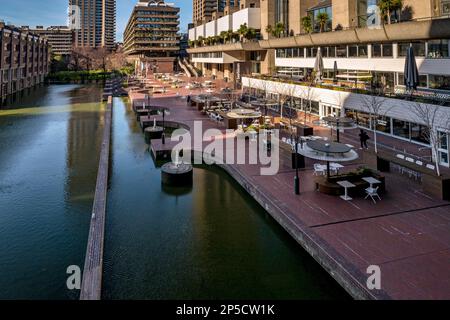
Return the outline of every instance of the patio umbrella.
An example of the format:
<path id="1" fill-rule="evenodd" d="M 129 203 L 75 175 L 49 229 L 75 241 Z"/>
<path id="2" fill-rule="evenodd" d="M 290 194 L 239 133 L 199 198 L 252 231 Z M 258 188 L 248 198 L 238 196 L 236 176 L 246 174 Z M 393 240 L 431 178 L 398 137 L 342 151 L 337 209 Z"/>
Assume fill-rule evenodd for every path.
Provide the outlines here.
<path id="1" fill-rule="evenodd" d="M 334 61 L 333 74 L 334 72 L 333 81 L 334 82 L 336 83 L 337 82 L 337 78 L 338 70 L 337 61 Z"/>
<path id="2" fill-rule="evenodd" d="M 330 177 L 330 162 L 347 162 L 352 161 L 358 159 L 358 154 L 350 147 L 344 144 L 340 143 L 321 141 L 316 140 L 314 141 L 309 141 L 298 150 L 298 153 L 308 158 L 322 161 L 326 161 L 327 165 L 327 179 L 331 178 Z"/>
<path id="3" fill-rule="evenodd" d="M 404 78 L 404 83 L 406 87 L 407 90 L 416 90 L 419 82 L 419 75 L 415 57 L 413 48 L 409 46 L 408 50 L 405 63 Z"/>
<path id="4" fill-rule="evenodd" d="M 315 76 L 315 82 L 319 83 L 322 82 L 323 73 L 324 67 L 323 58 L 321 53 L 321 49 L 319 48 L 317 52 L 314 68 Z"/>

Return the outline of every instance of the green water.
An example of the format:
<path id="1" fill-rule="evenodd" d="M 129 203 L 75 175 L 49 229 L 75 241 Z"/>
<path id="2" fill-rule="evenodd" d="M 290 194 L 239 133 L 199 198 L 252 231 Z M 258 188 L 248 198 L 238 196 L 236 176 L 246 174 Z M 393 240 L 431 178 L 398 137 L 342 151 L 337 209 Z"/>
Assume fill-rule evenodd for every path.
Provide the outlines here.
<path id="1" fill-rule="evenodd" d="M 348 298 L 347 294 L 224 172 L 213 168 L 195 168 L 193 188 L 181 190 L 161 190 L 160 170 L 155 167 L 135 118 L 123 100 L 115 99 L 113 123 L 111 174 L 107 211 L 103 295 L 105 299 L 234 298 L 304 298 L 337 299 Z M 0 299 L 77 299 L 80 291 L 69 291 L 66 286 L 66 270 L 69 265 L 83 266 L 97 169 L 100 140 L 103 128 L 104 106 L 99 103 L 101 90 L 94 86 L 59 85 L 37 88 L 0 112 Z"/>
<path id="2" fill-rule="evenodd" d="M 223 171 L 212 168 L 196 168 L 194 172 L 194 182 L 192 190 L 162 190 L 160 171 L 154 164 L 141 131 L 129 107 L 121 99 L 115 99 L 113 118 L 112 174 L 108 199 L 106 231 L 103 299 L 211 299 L 337 299 L 347 298 L 346 294 L 294 240 Z"/>
<path id="3" fill-rule="evenodd" d="M 69 291 L 66 286 L 66 270 L 69 265 L 83 266 L 96 176 L 103 115 L 102 107 L 98 103 L 101 91 L 96 87 L 83 87 L 71 85 L 63 85 L 37 88 L 14 103 L 0 110 L 0 299 L 22 298 L 27 299 L 76 299 L 80 293 L 76 291 Z"/>

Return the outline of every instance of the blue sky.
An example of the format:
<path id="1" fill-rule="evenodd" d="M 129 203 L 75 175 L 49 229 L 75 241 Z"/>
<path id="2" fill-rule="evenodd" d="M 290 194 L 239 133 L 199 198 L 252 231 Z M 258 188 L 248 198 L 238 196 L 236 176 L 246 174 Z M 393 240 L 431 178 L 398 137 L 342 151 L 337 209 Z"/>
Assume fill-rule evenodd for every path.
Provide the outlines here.
<path id="1" fill-rule="evenodd" d="M 66 12 L 69 0 L 16 0 L 12 1 L 0 0 L 2 3 L 0 6 L 0 19 L 18 26 L 27 25 L 33 27 L 37 25 L 42 25 L 46 26 L 55 25 L 66 25 Z M 122 41 L 122 34 L 131 13 L 132 9 L 139 0 L 116 0 L 117 4 L 117 26 L 116 41 Z M 181 19 L 180 28 L 184 33 L 187 29 L 187 25 L 192 19 L 192 0 L 167 0 L 168 3 L 174 3 L 181 8 Z"/>

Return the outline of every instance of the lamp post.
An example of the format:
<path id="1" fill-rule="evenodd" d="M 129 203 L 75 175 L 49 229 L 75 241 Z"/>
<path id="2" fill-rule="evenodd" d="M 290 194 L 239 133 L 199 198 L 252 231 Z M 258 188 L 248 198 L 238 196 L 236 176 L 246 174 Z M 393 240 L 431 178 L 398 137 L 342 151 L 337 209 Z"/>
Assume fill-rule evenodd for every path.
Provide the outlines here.
<path id="1" fill-rule="evenodd" d="M 294 179 L 294 191 L 296 195 L 299 195 L 300 193 L 300 183 L 299 179 L 298 160 L 298 149 L 299 137 L 298 133 L 296 133 L 295 140 L 295 167 L 296 171 Z"/>
<path id="2" fill-rule="evenodd" d="M 336 124 L 337 143 L 338 142 L 339 144 L 340 140 L 340 122 L 338 117 Z"/>

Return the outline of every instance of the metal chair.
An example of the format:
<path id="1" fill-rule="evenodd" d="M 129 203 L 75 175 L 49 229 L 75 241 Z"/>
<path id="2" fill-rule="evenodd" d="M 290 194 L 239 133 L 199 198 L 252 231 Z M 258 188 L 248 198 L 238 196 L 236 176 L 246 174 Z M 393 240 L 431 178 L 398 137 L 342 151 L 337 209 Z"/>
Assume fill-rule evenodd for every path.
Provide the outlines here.
<path id="1" fill-rule="evenodd" d="M 369 196 L 376 205 L 376 201 L 375 198 L 378 198 L 381 202 L 381 198 L 378 194 L 379 187 L 374 188 L 370 188 L 365 189 L 367 195 L 366 195 L 365 199 L 369 198 Z"/>
<path id="2" fill-rule="evenodd" d="M 322 165 L 318 164 L 314 164 L 314 172 L 313 174 L 317 176 L 320 175 L 324 175 L 325 173 L 325 169 Z"/>

